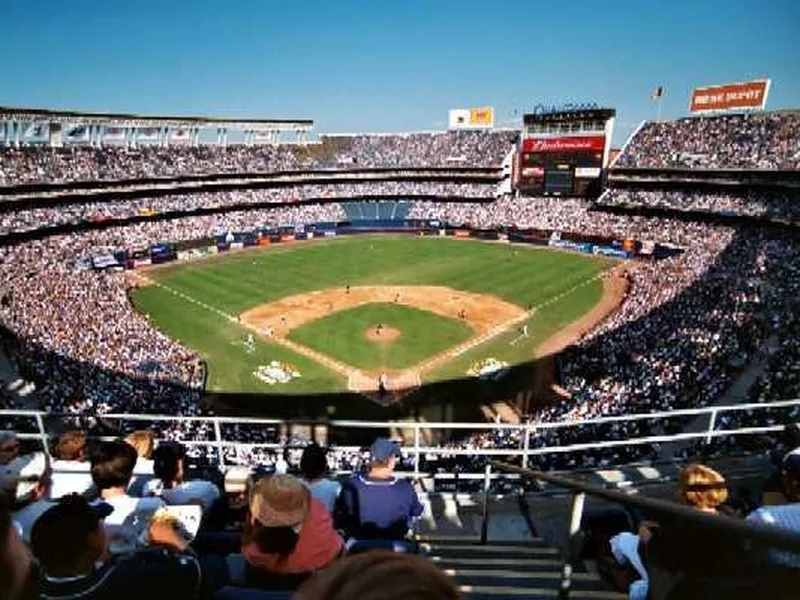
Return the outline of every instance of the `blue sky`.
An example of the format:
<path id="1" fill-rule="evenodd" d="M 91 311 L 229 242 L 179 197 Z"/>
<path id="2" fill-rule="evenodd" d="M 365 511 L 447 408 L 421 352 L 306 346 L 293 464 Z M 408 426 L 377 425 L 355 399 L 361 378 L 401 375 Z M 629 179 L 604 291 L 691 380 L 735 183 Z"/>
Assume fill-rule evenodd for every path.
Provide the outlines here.
<path id="1" fill-rule="evenodd" d="M 537 0 L 342 0 L 323 2 L 138 0 L 133 2 L 4 0 L 2 14 L 3 65 L 0 104 L 92 110 L 316 119 L 318 131 L 390 131 L 443 129 L 448 108 L 493 104 L 499 123 L 516 122 L 520 113 L 538 103 L 592 101 L 618 109 L 617 143 L 642 119 L 656 114 L 647 96 L 655 85 L 664 85 L 663 117 L 684 116 L 693 85 L 731 82 L 766 76 L 773 79 L 768 108 L 800 108 L 800 2 L 796 0 L 674 0 L 666 3 L 647 0 L 544 2 Z"/>

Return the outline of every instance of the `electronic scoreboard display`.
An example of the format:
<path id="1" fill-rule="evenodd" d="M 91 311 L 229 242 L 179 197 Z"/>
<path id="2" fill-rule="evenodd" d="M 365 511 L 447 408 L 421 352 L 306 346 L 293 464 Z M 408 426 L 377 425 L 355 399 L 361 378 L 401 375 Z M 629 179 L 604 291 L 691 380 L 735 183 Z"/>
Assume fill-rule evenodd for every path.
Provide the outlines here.
<path id="1" fill-rule="evenodd" d="M 519 150 L 516 184 L 522 194 L 594 197 L 600 193 L 603 168 L 611 133 L 611 125 L 614 114 L 613 109 L 594 109 L 590 110 L 551 112 L 524 116 L 525 127 Z"/>

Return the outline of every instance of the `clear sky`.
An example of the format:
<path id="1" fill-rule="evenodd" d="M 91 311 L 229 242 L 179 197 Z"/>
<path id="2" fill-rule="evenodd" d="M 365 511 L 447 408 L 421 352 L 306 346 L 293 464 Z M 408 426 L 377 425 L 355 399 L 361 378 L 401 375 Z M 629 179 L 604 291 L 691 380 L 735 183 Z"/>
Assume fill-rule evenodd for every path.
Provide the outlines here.
<path id="1" fill-rule="evenodd" d="M 654 86 L 664 85 L 663 117 L 684 116 L 693 85 L 732 82 L 759 77 L 773 78 L 768 108 L 800 108 L 800 0 L 619 0 L 615 2 L 581 0 L 544 2 L 540 0 L 344 0 L 328 1 L 88 0 L 3 0 L 0 21 L 1 53 L 0 104 L 103 111 L 315 119 L 321 132 L 429 130 L 445 128 L 448 108 L 494 105 L 498 124 L 518 123 L 521 113 L 538 103 L 595 102 L 618 109 L 618 144 L 641 119 L 656 115 L 648 96 Z"/>

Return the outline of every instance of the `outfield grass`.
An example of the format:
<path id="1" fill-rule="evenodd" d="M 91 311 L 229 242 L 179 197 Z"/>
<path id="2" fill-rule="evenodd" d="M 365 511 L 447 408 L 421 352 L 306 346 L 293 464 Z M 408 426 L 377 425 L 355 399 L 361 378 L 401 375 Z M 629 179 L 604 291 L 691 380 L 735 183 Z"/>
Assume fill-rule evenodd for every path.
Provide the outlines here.
<path id="1" fill-rule="evenodd" d="M 523 307 L 538 305 L 595 276 L 613 263 L 607 259 L 536 248 L 432 237 L 386 236 L 356 236 L 222 254 L 208 260 L 171 265 L 149 271 L 150 278 L 232 316 L 259 305 L 293 294 L 346 285 L 442 285 L 466 291 L 491 294 Z M 320 365 L 264 339 L 257 340 L 255 353 L 247 354 L 241 343 L 247 330 L 222 316 L 175 296 L 163 288 L 152 286 L 136 290 L 131 297 L 137 308 L 150 315 L 158 328 L 204 355 L 209 367 L 209 390 L 283 393 L 339 390 L 345 387 L 343 379 Z M 535 343 L 590 309 L 600 297 L 601 285 L 597 282 L 584 286 L 535 314 L 528 325 L 532 337 L 527 343 L 510 346 L 513 332 L 479 347 L 431 375 L 432 379 L 463 375 L 470 362 L 490 355 L 513 363 L 530 359 Z M 286 385 L 268 386 L 251 375 L 256 367 L 275 359 L 295 364 L 303 376 Z M 331 355 L 339 338 L 331 335 L 325 349 Z M 361 326 L 352 336 L 358 337 L 364 332 Z M 414 336 L 404 336 L 406 342 Z"/>
<path id="2" fill-rule="evenodd" d="M 407 368 L 468 339 L 473 333 L 472 328 L 462 322 L 411 307 L 389 303 L 373 303 L 342 311 L 308 323 L 291 331 L 289 336 L 292 340 L 325 353 L 342 362 L 370 371 Z M 366 339 L 365 332 L 374 328 L 378 324 L 396 329 L 401 333 L 395 341 L 379 343 Z"/>

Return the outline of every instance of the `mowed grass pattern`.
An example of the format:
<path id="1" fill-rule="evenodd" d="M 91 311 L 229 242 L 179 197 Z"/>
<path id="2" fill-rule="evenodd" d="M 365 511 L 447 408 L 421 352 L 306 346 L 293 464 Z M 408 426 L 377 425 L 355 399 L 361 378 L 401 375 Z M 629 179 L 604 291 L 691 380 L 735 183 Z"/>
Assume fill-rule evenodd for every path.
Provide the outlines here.
<path id="1" fill-rule="evenodd" d="M 387 303 L 373 303 L 342 311 L 306 324 L 291 331 L 289 336 L 292 340 L 325 353 L 342 362 L 369 371 L 407 368 L 443 351 L 469 338 L 473 333 L 472 328 L 462 322 L 415 308 Z M 367 339 L 365 334 L 369 330 L 374 330 L 377 324 L 396 329 L 401 333 L 395 340 L 388 342 L 378 342 Z"/>
<path id="2" fill-rule="evenodd" d="M 586 281 L 614 263 L 607 259 L 536 248 L 432 237 L 388 236 L 356 236 L 222 254 L 207 260 L 173 265 L 149 271 L 149 277 L 232 316 L 248 309 L 293 294 L 349 285 L 442 285 L 461 290 L 491 294 L 523 307 L 538 305 Z M 253 354 L 247 354 L 240 343 L 247 334 L 247 329 L 213 312 L 182 299 L 155 285 L 134 291 L 132 298 L 137 308 L 150 315 L 156 327 L 198 351 L 207 359 L 210 372 L 209 389 L 230 391 L 297 392 L 338 390 L 345 386 L 344 379 L 312 361 L 306 359 L 261 337 Z M 568 308 L 548 319 L 547 329 L 553 330 L 590 309 L 599 298 L 600 283 L 582 287 L 558 302 Z M 267 386 L 251 375 L 254 368 L 273 359 L 286 360 L 299 368 L 303 376 L 287 385 Z M 530 348 L 513 349 L 524 360 L 530 358 Z M 483 345 L 470 353 L 470 358 L 482 356 Z M 536 315 L 529 324 L 532 333 L 538 325 Z"/>

